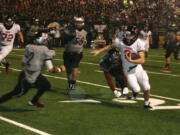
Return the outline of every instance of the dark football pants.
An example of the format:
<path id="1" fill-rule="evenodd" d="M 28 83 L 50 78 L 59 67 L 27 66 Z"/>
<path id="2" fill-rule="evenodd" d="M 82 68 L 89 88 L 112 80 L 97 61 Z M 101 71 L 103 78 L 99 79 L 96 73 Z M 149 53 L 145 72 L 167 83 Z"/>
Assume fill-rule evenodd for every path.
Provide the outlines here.
<path id="1" fill-rule="evenodd" d="M 45 77 L 40 74 L 37 79 L 35 83 L 33 84 L 30 83 L 26 80 L 24 71 L 22 71 L 19 76 L 18 83 L 15 87 L 14 90 L 4 95 L 0 98 L 0 103 L 6 102 L 7 101 L 12 98 L 16 97 L 20 97 L 27 93 L 29 89 L 33 87 L 34 85 L 38 90 L 37 92 L 31 101 L 33 103 L 37 102 L 41 96 L 42 96 L 45 91 L 50 89 L 50 87 L 51 87 L 49 82 Z"/>
<path id="2" fill-rule="evenodd" d="M 116 87 L 119 88 L 123 89 L 123 88 L 128 86 L 126 78 L 123 72 L 123 68 L 120 66 L 118 66 L 113 68 L 109 71 L 112 76 L 115 77 Z"/>
<path id="3" fill-rule="evenodd" d="M 174 58 L 177 60 L 178 60 L 178 56 L 179 50 L 180 49 L 179 46 L 173 45 L 169 45 L 166 50 L 165 58 L 166 58 L 170 57 L 172 53 L 174 54 Z"/>
<path id="4" fill-rule="evenodd" d="M 82 51 L 80 54 L 73 52 L 65 52 L 63 53 L 64 65 L 65 65 L 67 74 L 71 74 L 72 73 L 72 69 L 74 68 L 78 68 L 79 66 L 80 60 L 82 59 L 83 55 Z"/>

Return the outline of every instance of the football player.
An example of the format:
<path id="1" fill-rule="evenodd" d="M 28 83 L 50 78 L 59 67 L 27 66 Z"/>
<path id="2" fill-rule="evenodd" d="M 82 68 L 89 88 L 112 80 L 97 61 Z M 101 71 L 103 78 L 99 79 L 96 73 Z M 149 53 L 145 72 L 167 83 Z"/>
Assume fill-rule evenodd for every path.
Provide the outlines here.
<path id="1" fill-rule="evenodd" d="M 67 89 L 69 94 L 70 91 L 75 89 L 76 85 L 76 81 L 78 73 L 78 69 L 81 58 L 82 60 L 83 54 L 83 46 L 85 46 L 87 42 L 86 38 L 87 34 L 86 30 L 84 28 L 84 18 L 80 17 L 74 17 L 74 23 L 71 27 L 71 25 L 65 29 L 63 34 L 62 37 L 68 41 L 65 45 L 65 50 L 63 54 L 64 64 L 66 69 L 68 84 Z"/>
<path id="2" fill-rule="evenodd" d="M 142 36 L 142 38 L 145 42 L 146 43 L 145 48 L 145 56 L 147 59 L 149 48 L 149 47 L 152 43 L 152 33 L 146 25 L 144 29 L 145 30 L 141 30 L 140 33 Z"/>
<path id="3" fill-rule="evenodd" d="M 165 50 L 166 48 L 165 60 L 166 58 L 166 63 L 164 68 L 161 69 L 164 70 L 170 70 L 170 57 L 172 53 L 174 54 L 174 58 L 177 60 L 179 60 L 180 59 L 178 55 L 179 54 L 180 44 L 180 31 L 178 31 L 176 32 L 174 28 L 169 28 L 169 30 L 168 31 L 165 39 L 166 39 L 164 46 Z"/>
<path id="4" fill-rule="evenodd" d="M 13 17 L 9 15 L 8 15 L 4 17 L 6 18 L 5 19 L 3 23 L 0 23 L 0 63 L 1 63 L 6 66 L 5 67 L 6 73 L 10 72 L 9 71 L 9 62 L 6 61 L 5 58 L 8 54 L 12 51 L 15 38 L 16 33 L 18 33 L 20 38 L 20 40 L 23 44 L 24 41 L 22 33 L 20 30 L 20 25 L 15 23 L 14 22 Z"/>
<path id="5" fill-rule="evenodd" d="M 100 68 L 104 73 L 106 79 L 109 86 L 113 92 L 115 96 L 116 98 L 117 96 L 117 98 L 121 96 L 121 92 L 115 89 L 115 87 L 113 83 L 112 78 L 113 76 L 115 79 L 116 87 L 121 89 L 123 93 L 123 95 L 127 95 L 128 93 L 127 82 L 126 77 L 125 77 L 123 72 L 122 65 L 121 56 L 119 50 L 115 48 L 113 48 L 109 50 L 108 53 L 103 56 L 100 60 Z"/>
<path id="6" fill-rule="evenodd" d="M 55 51 L 54 50 L 50 50 L 46 47 L 47 43 L 46 39 L 44 39 L 44 37 L 40 36 L 43 34 L 38 34 L 36 38 L 34 40 L 32 44 L 28 44 L 25 49 L 25 54 L 22 61 L 22 65 L 24 66 L 24 70 L 20 73 L 17 84 L 12 91 L 4 95 L 0 98 L 0 103 L 6 102 L 7 101 L 12 98 L 17 97 L 19 97 L 27 93 L 30 88 L 35 87 L 39 90 L 37 92 L 35 95 L 32 99 L 32 100 L 27 103 L 32 106 L 42 107 L 45 105 L 39 101 L 39 98 L 43 95 L 45 91 L 49 90 L 51 86 L 49 81 L 41 74 L 42 69 L 45 64 L 48 69 L 48 71 L 53 73 L 57 72 L 61 72 L 61 69 L 56 67 L 53 67 L 52 61 L 51 61 L 55 55 Z"/>
<path id="7" fill-rule="evenodd" d="M 118 39 L 115 39 L 115 44 L 113 45 L 117 48 L 120 48 L 121 54 L 121 58 L 123 66 L 123 70 L 127 79 L 128 83 L 132 89 L 133 91 L 133 97 L 135 100 L 137 95 L 140 91 L 140 84 L 143 88 L 144 92 L 144 108 L 147 109 L 152 109 L 152 105 L 151 107 L 149 100 L 150 96 L 150 87 L 149 80 L 148 76 L 146 72 L 143 68 L 142 65 L 145 61 L 145 53 L 144 55 L 145 49 L 145 43 L 143 40 L 139 39 L 138 38 L 138 29 L 135 27 L 137 26 L 128 26 L 126 30 L 125 31 L 125 35 L 123 39 L 122 40 Z M 99 54 L 99 53 L 104 51 L 110 48 L 112 48 L 113 47 L 109 45 L 99 50 L 92 51 L 91 53 L 95 55 Z M 132 59 L 131 57 L 131 53 L 137 53 L 139 56 L 140 57 L 136 59 Z"/>

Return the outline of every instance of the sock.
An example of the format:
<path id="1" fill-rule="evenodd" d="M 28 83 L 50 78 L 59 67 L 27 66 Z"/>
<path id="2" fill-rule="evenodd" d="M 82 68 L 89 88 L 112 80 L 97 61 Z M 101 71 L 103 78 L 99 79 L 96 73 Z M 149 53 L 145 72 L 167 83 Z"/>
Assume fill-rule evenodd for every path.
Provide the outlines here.
<path id="1" fill-rule="evenodd" d="M 106 78 L 108 84 L 112 91 L 116 90 L 115 89 L 115 88 L 113 84 L 111 76 L 109 72 L 104 72 L 104 74 Z"/>
<path id="2" fill-rule="evenodd" d="M 149 104 L 149 101 L 145 101 L 144 104 L 146 106 L 150 105 Z"/>

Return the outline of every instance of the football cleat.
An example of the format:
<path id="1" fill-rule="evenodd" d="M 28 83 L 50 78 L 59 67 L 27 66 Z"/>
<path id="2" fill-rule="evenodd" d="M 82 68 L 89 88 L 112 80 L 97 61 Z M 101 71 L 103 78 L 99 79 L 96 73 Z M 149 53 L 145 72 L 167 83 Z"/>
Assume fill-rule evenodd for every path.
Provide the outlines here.
<path id="1" fill-rule="evenodd" d="M 154 108 L 150 105 L 150 102 L 148 105 L 144 105 L 144 109 L 150 110 Z"/>
<path id="2" fill-rule="evenodd" d="M 126 86 L 123 90 L 123 95 L 127 95 L 129 92 L 128 88 Z"/>
<path id="3" fill-rule="evenodd" d="M 76 85 L 71 83 L 69 83 L 67 88 L 67 92 L 70 93 L 71 91 L 76 89 Z"/>
<path id="4" fill-rule="evenodd" d="M 30 100 L 28 103 L 28 105 L 33 106 L 40 107 L 44 107 L 44 104 L 38 101 L 36 103 L 32 103 Z"/>
<path id="5" fill-rule="evenodd" d="M 170 69 L 167 67 L 163 68 L 162 69 L 162 70 L 166 70 L 166 71 Z"/>
<path id="6" fill-rule="evenodd" d="M 121 92 L 116 90 L 114 92 L 115 97 L 118 98 L 121 96 Z"/>
<path id="7" fill-rule="evenodd" d="M 5 70 L 7 75 L 10 71 L 9 66 L 11 65 L 7 62 L 5 65 Z"/>

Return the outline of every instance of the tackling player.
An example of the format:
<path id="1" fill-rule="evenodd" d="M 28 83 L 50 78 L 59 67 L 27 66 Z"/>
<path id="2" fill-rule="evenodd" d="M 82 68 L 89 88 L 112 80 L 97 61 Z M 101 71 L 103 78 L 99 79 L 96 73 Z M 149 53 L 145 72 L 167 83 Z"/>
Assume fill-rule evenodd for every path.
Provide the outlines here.
<path id="1" fill-rule="evenodd" d="M 122 65 L 121 56 L 119 50 L 115 48 L 111 49 L 110 49 L 107 54 L 104 55 L 100 60 L 100 68 L 103 72 L 104 70 L 104 74 L 108 84 L 114 94 L 117 98 L 121 96 L 121 92 L 115 89 L 115 87 L 113 83 L 112 78 L 113 76 L 115 79 L 116 87 L 119 88 L 121 88 L 122 91 L 124 96 L 126 96 L 128 93 L 127 82 L 126 77 L 125 77 L 123 72 Z"/>
<path id="2" fill-rule="evenodd" d="M 140 91 L 140 85 L 141 85 L 144 91 L 144 108 L 147 109 L 152 109 L 152 106 L 151 108 L 149 100 L 150 96 L 150 87 L 149 80 L 148 76 L 146 72 L 143 68 L 142 65 L 145 61 L 145 55 L 144 57 L 145 47 L 145 43 L 143 40 L 139 39 L 138 38 L 138 29 L 135 27 L 137 26 L 128 26 L 125 32 L 124 38 L 121 40 L 117 38 L 116 37 L 114 46 L 117 48 L 120 48 L 121 53 L 121 57 L 123 65 L 123 70 L 126 76 L 128 83 L 132 89 L 133 91 L 133 97 L 135 100 L 137 95 Z M 91 53 L 95 55 L 99 54 L 99 53 L 104 51 L 110 48 L 112 48 L 113 47 L 109 45 L 99 50 L 92 51 Z M 135 53 L 140 56 L 138 57 L 140 58 L 134 59 L 131 57 L 131 53 Z"/>
<path id="3" fill-rule="evenodd" d="M 61 70 L 62 69 L 53 67 L 52 61 L 51 61 L 55 55 L 55 51 L 54 50 L 50 50 L 46 47 L 47 43 L 46 39 L 43 39 L 45 38 L 40 35 L 42 35 L 41 33 L 37 35 L 33 42 L 33 44 L 28 44 L 25 49 L 25 53 L 24 57 L 22 61 L 22 65 L 24 66 L 24 70 L 20 73 L 17 84 L 12 91 L 4 95 L 0 98 L 0 103 L 2 103 L 10 99 L 15 97 L 19 97 L 27 93 L 30 88 L 35 87 L 39 90 L 37 92 L 35 95 L 32 99 L 32 100 L 27 103 L 32 106 L 43 107 L 44 105 L 43 103 L 39 102 L 39 98 L 43 95 L 45 91 L 49 90 L 51 86 L 49 81 L 41 74 L 42 69 L 44 65 L 45 64 L 48 69 L 48 71 L 53 73 L 57 72 L 61 72 Z"/>
<path id="4" fill-rule="evenodd" d="M 12 17 L 8 15 L 9 16 L 5 16 L 5 21 L 2 23 L 0 23 L 0 63 L 1 63 L 6 66 L 5 67 L 6 73 L 10 72 L 9 71 L 9 62 L 6 61 L 5 58 L 12 50 L 13 49 L 13 45 L 15 38 L 16 33 L 18 33 L 21 41 L 23 43 L 24 41 L 22 33 L 20 30 L 20 25 L 15 23 L 14 22 Z"/>

